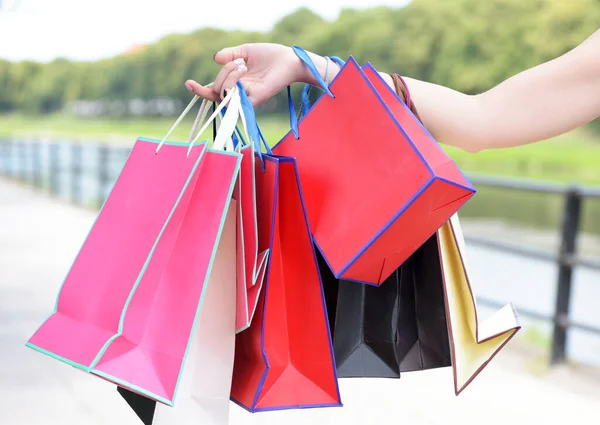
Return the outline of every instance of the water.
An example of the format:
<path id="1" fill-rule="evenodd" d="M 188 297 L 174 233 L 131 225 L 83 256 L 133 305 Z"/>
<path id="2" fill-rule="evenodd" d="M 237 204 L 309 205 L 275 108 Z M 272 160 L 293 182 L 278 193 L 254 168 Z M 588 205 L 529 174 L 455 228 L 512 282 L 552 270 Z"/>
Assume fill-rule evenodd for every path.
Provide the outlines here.
<path id="1" fill-rule="evenodd" d="M 42 139 L 36 144 L 0 143 L 0 174 L 32 182 L 37 178 L 42 187 L 53 191 L 60 199 L 76 202 L 89 207 L 99 207 L 112 186 L 127 158 L 130 149 L 121 147 L 111 147 L 91 142 L 79 145 L 75 149 L 69 144 L 54 144 Z M 511 302 L 521 308 L 551 316 L 554 310 L 557 274 L 557 265 L 547 262 L 523 258 L 515 255 L 469 244 L 469 261 L 471 268 L 471 280 L 479 297 L 501 302 Z M 491 226 L 469 226 L 470 221 L 477 218 L 500 219 L 512 225 L 493 236 L 513 238 L 512 233 L 520 237 L 520 242 L 527 244 L 536 242 L 547 248 L 553 244 L 558 245 L 558 238 L 547 237 L 549 229 L 555 230 L 561 221 L 562 199 L 549 195 L 484 188 L 479 189 L 478 193 L 461 211 L 466 236 L 471 228 L 479 237 L 481 233 L 492 234 Z M 600 271 L 580 268 L 575 270 L 571 306 L 571 319 L 576 322 L 600 328 Z M 579 330 L 570 330 L 568 342 L 568 356 L 574 360 L 600 366 L 600 337 Z M 600 202 L 586 201 L 582 226 L 589 243 L 581 245 L 589 252 L 597 256 L 600 251 L 600 238 L 593 235 L 600 235 Z M 523 317 L 522 322 L 525 328 L 535 328 L 549 339 L 551 324 L 527 319 Z M 78 164 L 81 171 L 78 178 L 73 178 L 73 170 Z M 481 311 L 483 316 L 492 312 L 484 307 Z M 519 225 L 526 225 L 528 230 L 520 230 Z M 102 161 L 103 153 L 107 155 L 106 161 Z"/>

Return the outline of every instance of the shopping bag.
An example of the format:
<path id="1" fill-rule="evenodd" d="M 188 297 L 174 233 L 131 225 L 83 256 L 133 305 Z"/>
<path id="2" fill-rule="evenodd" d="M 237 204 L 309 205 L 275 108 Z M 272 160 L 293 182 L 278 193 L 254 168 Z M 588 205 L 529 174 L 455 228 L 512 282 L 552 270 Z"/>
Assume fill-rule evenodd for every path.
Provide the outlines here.
<path id="1" fill-rule="evenodd" d="M 229 210 L 204 299 L 204 307 L 200 312 L 189 355 L 182 371 L 181 382 L 174 406 L 166 406 L 142 395 L 121 387 L 117 388 L 120 394 L 134 411 L 144 424 L 193 424 L 197 423 L 223 425 L 228 424 L 229 404 L 235 340 L 236 287 L 238 286 L 237 267 L 231 267 L 237 263 L 237 249 L 240 218 L 238 214 L 240 210 L 237 205 L 238 201 L 234 199 L 229 206 Z M 208 120 L 202 129 L 198 130 L 199 125 L 204 122 L 211 102 L 204 101 L 201 106 L 190 136 L 190 142 L 198 137 L 212 120 Z M 214 110 L 213 117 L 219 123 L 221 115 Z M 227 150 L 233 150 L 230 137 L 228 139 Z M 222 134 L 220 125 L 218 133 L 215 126 L 215 138 Z M 225 117 L 232 115 L 229 109 Z M 237 187 L 242 173 L 240 170 Z"/>
<path id="2" fill-rule="evenodd" d="M 383 282 L 454 213 L 476 192 L 450 158 L 424 129 L 414 123 L 416 119 L 408 112 L 401 116 L 396 110 L 404 107 L 397 97 L 386 100 L 352 57 L 345 64 L 330 85 L 326 85 L 307 54 L 295 45 L 294 51 L 316 77 L 326 94 L 321 97 L 296 126 L 273 149 L 274 154 L 296 158 L 305 196 L 306 209 L 312 234 L 319 249 L 336 277 L 378 285 Z"/>
<path id="3" fill-rule="evenodd" d="M 138 274 L 131 281 L 122 279 L 121 270 L 116 267 L 123 263 L 112 259 L 107 253 L 114 249 L 114 241 L 106 234 L 94 247 L 99 260 L 92 262 L 92 273 L 96 269 L 109 269 L 111 274 L 102 276 L 107 280 L 95 281 L 106 293 L 114 286 L 123 293 L 127 292 L 121 312 L 113 322 L 114 327 L 103 329 L 105 340 L 90 349 L 90 340 L 84 339 L 90 334 L 82 331 L 77 341 L 71 334 L 70 345 L 88 354 L 88 363 L 82 365 L 84 369 L 126 388 L 167 404 L 173 403 L 184 361 L 202 302 L 233 191 L 241 163 L 241 154 L 222 150 L 228 137 L 223 135 L 214 142 L 222 147 L 207 149 L 202 143 L 204 155 L 195 154 L 196 141 L 188 145 L 186 157 L 185 144 L 170 144 L 162 141 L 151 150 L 146 149 L 138 168 L 150 168 L 149 176 L 157 171 L 151 167 L 164 154 L 185 159 L 179 165 L 191 162 L 195 164 L 171 210 L 154 236 L 152 244 L 148 243 L 143 264 L 139 264 Z M 131 192 L 162 192 L 161 182 L 173 180 L 168 173 L 163 173 L 155 188 L 148 185 L 148 181 L 133 174 Z M 144 214 L 152 215 L 152 204 L 138 205 L 126 198 L 121 200 L 119 212 L 131 210 L 137 213 L 131 222 L 142 221 Z M 147 224 L 121 240 L 130 250 L 138 249 L 135 238 L 145 236 L 152 229 Z M 74 280 L 75 296 L 69 300 L 73 304 L 83 299 L 81 289 L 85 282 Z M 121 218 L 115 210 L 115 215 L 106 219 L 110 231 L 111 218 L 114 227 L 122 230 Z M 232 113 L 228 120 L 235 127 L 236 116 Z M 120 252 L 125 259 L 130 258 L 130 252 Z M 37 333 L 30 343 L 36 347 Z M 172 145 L 179 148 L 175 151 L 167 148 Z M 102 311 L 103 305 L 96 305 L 96 310 Z M 113 263 L 100 261 L 108 257 Z"/>
<path id="4" fill-rule="evenodd" d="M 255 148 L 252 144 L 244 146 L 240 144 L 238 150 L 242 156 L 241 170 L 233 196 L 239 203 L 239 214 L 237 238 L 237 261 L 239 273 L 237 277 L 238 281 L 237 286 L 238 290 L 236 314 L 236 332 L 240 332 L 248 328 L 254 315 L 264 280 L 269 254 L 268 248 L 260 252 L 258 250 L 258 236 L 256 198 L 255 165 Z"/>
<path id="5" fill-rule="evenodd" d="M 236 262 L 237 203 L 234 199 L 230 205 L 206 291 L 188 356 L 184 366 L 176 400 L 173 407 L 155 401 L 142 395 L 121 387 L 117 388 L 120 394 L 134 411 L 145 425 L 196 424 L 211 425 L 227 425 L 229 420 L 229 399 L 233 366 L 235 341 L 235 326 L 236 268 L 231 266 Z"/>
<path id="6" fill-rule="evenodd" d="M 154 247 L 168 225 L 178 220 L 188 201 L 197 169 L 206 152 L 206 144 L 198 144 L 192 151 L 189 158 L 185 156 L 186 145 L 167 142 L 160 155 L 156 155 L 157 140 L 139 138 L 134 145 L 125 164 L 70 269 L 59 291 L 53 313 L 29 339 L 27 346 L 78 368 L 90 372 L 104 348 L 120 330 L 121 314 L 129 299 L 133 288 L 144 274 L 153 258 Z"/>
<path id="7" fill-rule="evenodd" d="M 155 270 L 151 270 L 152 263 L 141 281 L 123 315 L 122 332 L 107 348 L 92 371 L 123 387 L 143 394 L 169 405 L 173 404 L 190 343 L 193 336 L 198 314 L 203 305 L 204 295 L 212 269 L 215 256 L 241 163 L 241 155 L 236 152 L 222 150 L 233 131 L 238 118 L 239 108 L 230 107 L 212 147 L 201 161 L 194 186 L 179 225 L 173 229 L 173 236 L 164 243 L 164 250 L 169 254 L 164 264 L 155 262 Z M 230 97 L 224 100 L 239 104 L 237 91 L 233 90 Z M 206 125 L 212 121 L 220 111 L 216 110 Z M 188 152 L 192 149 L 194 142 L 189 145 Z M 162 247 L 158 244 L 156 252 Z M 152 271 L 157 277 L 153 278 Z"/>
<path id="8" fill-rule="evenodd" d="M 253 108 L 240 82 L 237 87 L 242 113 L 239 114 L 247 140 L 243 136 L 238 127 L 233 134 L 231 142 L 236 150 L 242 154 L 242 161 L 239 176 L 233 192 L 233 199 L 238 200 L 237 245 L 237 276 L 238 280 L 236 302 L 236 332 L 241 332 L 249 326 L 258 302 L 258 296 L 262 288 L 269 254 L 269 249 L 258 252 L 258 237 L 256 201 L 255 166 L 255 155 L 261 152 L 261 140 L 256 122 Z M 190 141 L 196 137 L 200 123 L 204 123 L 211 103 L 205 101 L 202 105 L 193 126 Z M 223 107 L 222 112 L 224 116 L 229 108 Z M 251 124 L 249 127 L 246 121 L 246 115 Z"/>
<path id="9" fill-rule="evenodd" d="M 349 281 L 337 280 L 321 257 L 318 262 L 326 297 L 338 376 L 339 378 L 358 377 L 400 378 L 400 372 L 405 372 L 451 366 L 450 351 L 437 239 L 434 235 L 423 245 L 396 271 L 379 287 Z"/>
<path id="10" fill-rule="evenodd" d="M 466 256 L 466 248 L 463 233 L 459 222 L 458 215 L 453 215 L 449 221 L 445 223 L 437 233 L 444 284 L 445 297 L 455 389 L 457 395 L 467 387 L 470 383 L 498 353 L 516 334 L 521 328 L 516 310 L 512 304 L 507 304 L 484 321 L 480 321 L 478 316 L 475 296 L 469 280 L 469 269 Z"/>
<path id="11" fill-rule="evenodd" d="M 259 252 L 270 247 L 271 251 L 265 284 L 260 296 L 258 306 L 250 327 L 237 335 L 231 399 L 244 408 L 252 412 L 283 409 L 314 407 L 337 406 L 341 404 L 322 289 L 302 199 L 302 193 L 294 159 L 268 155 L 264 155 L 264 170 L 259 170 L 257 165 L 256 178 L 259 239 Z"/>
<path id="12" fill-rule="evenodd" d="M 336 280 L 322 260 L 320 268 L 327 298 L 339 377 L 400 377 L 401 372 L 430 369 L 452 365 L 453 369 L 455 393 L 460 394 L 521 328 L 513 305 L 505 306 L 484 322 L 479 322 L 474 293 L 470 284 L 464 241 L 458 218 L 455 214 L 442 228 L 409 258 L 392 277 L 378 287 Z"/>

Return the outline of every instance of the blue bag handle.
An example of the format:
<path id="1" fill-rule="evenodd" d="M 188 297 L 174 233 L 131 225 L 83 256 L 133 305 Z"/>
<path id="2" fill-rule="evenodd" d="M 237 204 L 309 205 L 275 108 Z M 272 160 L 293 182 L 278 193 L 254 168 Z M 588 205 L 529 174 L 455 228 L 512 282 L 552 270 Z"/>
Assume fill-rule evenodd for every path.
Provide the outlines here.
<path id="1" fill-rule="evenodd" d="M 305 116 L 309 111 L 311 106 L 310 103 L 309 94 L 311 86 L 310 84 L 306 84 L 303 89 L 301 97 L 302 101 L 301 102 L 301 116 Z M 331 56 L 328 58 L 341 67 L 345 66 L 345 62 L 340 58 L 336 56 Z"/>
<path id="2" fill-rule="evenodd" d="M 243 146 L 248 145 L 244 138 L 240 129 L 236 125 L 236 132 L 232 136 L 232 140 L 235 148 L 240 144 Z M 267 154 L 272 155 L 272 151 L 270 147 L 267 143 L 257 123 L 257 125 L 260 141 L 265 148 Z M 226 109 L 225 107 L 222 109 Z"/>
<path id="3" fill-rule="evenodd" d="M 265 147 L 265 149 L 268 154 L 272 154 L 271 148 L 266 142 L 262 133 L 259 128 L 256 118 L 255 112 L 251 102 L 250 101 L 241 82 L 237 81 L 237 85 L 243 113 L 245 118 L 248 134 L 248 135 L 252 140 L 255 150 L 259 157 L 262 163 L 263 162 L 261 145 L 261 141 Z M 235 132 L 232 136 L 232 140 L 235 148 L 240 144 L 245 145 L 247 144 L 238 126 L 236 126 Z M 227 108 L 223 106 L 222 113 L 224 115 Z"/>
<path id="4" fill-rule="evenodd" d="M 292 49 L 296 55 L 310 71 L 326 94 L 335 99 L 335 97 L 321 76 L 314 63 L 304 49 L 298 46 L 292 46 Z M 288 105 L 290 117 L 290 127 L 296 139 L 299 139 L 298 128 L 298 121 L 291 93 L 291 87 L 287 86 L 288 101 Z M 308 83 L 304 88 L 302 94 L 302 115 L 306 114 L 310 108 L 310 101 L 308 96 L 310 88 Z M 341 66 L 343 66 L 344 61 L 339 58 L 334 56 L 329 58 Z"/>

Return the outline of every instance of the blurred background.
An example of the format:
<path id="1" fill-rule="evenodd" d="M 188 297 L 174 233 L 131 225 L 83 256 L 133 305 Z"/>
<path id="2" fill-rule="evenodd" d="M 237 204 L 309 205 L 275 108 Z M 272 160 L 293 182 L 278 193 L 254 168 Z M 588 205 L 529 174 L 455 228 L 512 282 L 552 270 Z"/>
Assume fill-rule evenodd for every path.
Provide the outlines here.
<path id="1" fill-rule="evenodd" d="M 0 290 L 4 291 L 0 301 L 0 336 L 3 345 L 16 341 L 21 346 L 7 350 L 19 358 L 24 342 L 50 311 L 60 283 L 95 214 L 115 180 L 137 136 L 162 138 L 191 97 L 182 83 L 190 77 L 202 83 L 212 82 L 219 68 L 212 61 L 213 54 L 221 48 L 247 42 L 271 42 L 300 45 L 309 51 L 372 63 L 379 71 L 392 72 L 439 84 L 470 94 L 480 93 L 520 71 L 556 57 L 578 45 L 600 27 L 600 2 L 596 0 L 397 0 L 375 1 L 344 0 L 279 2 L 230 0 L 217 2 L 178 0 L 152 3 L 140 0 L 89 2 L 70 0 L 0 0 L 0 225 L 4 228 L 0 242 Z M 525 325 L 502 364 L 541 379 L 560 379 L 560 386 L 573 379 L 573 388 L 600 396 L 600 148 L 600 120 L 548 142 L 523 147 L 472 154 L 444 147 L 479 190 L 461 211 L 475 287 L 483 316 L 509 301 L 515 303 Z M 290 129 L 285 93 L 281 93 L 257 109 L 260 125 L 269 143 L 275 143 Z M 17 230 L 7 220 L 10 215 L 40 224 L 27 240 L 40 248 L 16 250 L 8 234 Z M 19 303 L 31 298 L 15 296 L 16 282 L 29 289 L 44 284 L 48 294 L 34 316 L 26 318 Z M 48 247 L 48 226 L 67 234 L 78 213 L 87 217 L 69 242 L 56 240 Z M 173 140 L 187 140 L 194 113 L 174 133 Z M 33 283 L 25 280 L 18 266 L 38 271 Z M 61 257 L 48 266 L 43 245 Z M 10 333 L 17 321 L 22 320 L 22 332 Z M 556 99 L 569 114 L 569 99 Z M 19 235 L 35 227 L 20 226 Z M 299 102 L 300 85 L 292 90 Z M 50 221 L 49 207 L 59 222 Z"/>

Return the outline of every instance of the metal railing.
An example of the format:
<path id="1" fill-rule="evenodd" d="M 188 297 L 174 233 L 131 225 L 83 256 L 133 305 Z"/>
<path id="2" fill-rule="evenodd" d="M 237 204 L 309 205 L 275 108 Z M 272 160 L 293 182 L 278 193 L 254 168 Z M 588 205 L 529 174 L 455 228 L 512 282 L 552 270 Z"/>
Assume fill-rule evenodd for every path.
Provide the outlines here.
<path id="1" fill-rule="evenodd" d="M 600 187 L 586 187 L 578 185 L 568 185 L 519 179 L 509 179 L 478 175 L 469 175 L 470 182 L 479 186 L 485 186 L 516 190 L 562 195 L 564 199 L 564 205 L 561 230 L 561 241 L 559 251 L 554 254 L 544 250 L 476 237 L 464 237 L 472 244 L 503 251 L 530 258 L 548 261 L 558 264 L 556 303 L 553 316 L 549 316 L 519 308 L 520 314 L 537 319 L 553 322 L 553 328 L 550 359 L 552 365 L 563 363 L 566 359 L 567 333 L 570 328 L 577 329 L 600 335 L 600 328 L 576 322 L 569 319 L 569 312 L 572 290 L 572 284 L 574 268 L 580 266 L 600 271 L 600 261 L 587 260 L 577 255 L 576 249 L 583 206 L 583 201 L 587 198 L 600 198 Z M 481 304 L 497 307 L 502 305 L 486 299 L 478 299 Z"/>
<path id="2" fill-rule="evenodd" d="M 545 250 L 473 236 L 465 236 L 466 241 L 474 245 L 510 253 L 529 258 L 552 262 L 558 265 L 556 302 L 553 315 L 546 315 L 519 307 L 519 313 L 527 317 L 551 322 L 553 326 L 550 359 L 552 366 L 566 361 L 567 335 L 569 329 L 578 329 L 600 335 L 600 328 L 572 321 L 569 317 L 569 310 L 572 291 L 573 272 L 575 267 L 584 267 L 600 271 L 600 262 L 582 258 L 576 254 L 577 239 L 579 235 L 583 201 L 587 198 L 600 198 L 600 187 L 596 188 L 540 182 L 531 180 L 502 178 L 470 174 L 469 179 L 475 185 L 506 189 L 562 195 L 564 199 L 560 248 L 555 254 Z M 38 188 L 47 187 L 52 194 L 66 193 L 71 202 L 99 207 L 104 200 L 117 175 L 129 152 L 128 148 L 112 147 L 104 145 L 52 143 L 46 144 L 48 162 L 45 168 L 41 156 L 41 146 L 39 142 L 4 141 L 0 140 L 0 175 L 27 182 Z M 84 202 L 82 183 L 84 174 L 90 177 L 91 172 L 98 185 L 94 203 Z M 91 167 L 82 160 L 84 148 L 94 150 L 95 164 Z M 69 175 L 70 186 L 66 191 L 59 188 L 59 175 L 66 171 Z M 60 150 L 70 149 L 70 164 L 65 171 L 64 162 L 59 157 Z M 478 296 L 478 304 L 501 308 L 502 304 Z"/>

